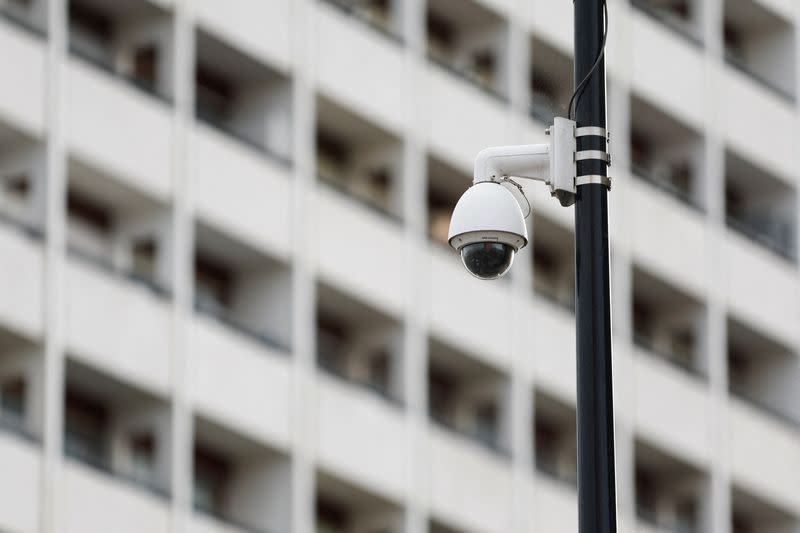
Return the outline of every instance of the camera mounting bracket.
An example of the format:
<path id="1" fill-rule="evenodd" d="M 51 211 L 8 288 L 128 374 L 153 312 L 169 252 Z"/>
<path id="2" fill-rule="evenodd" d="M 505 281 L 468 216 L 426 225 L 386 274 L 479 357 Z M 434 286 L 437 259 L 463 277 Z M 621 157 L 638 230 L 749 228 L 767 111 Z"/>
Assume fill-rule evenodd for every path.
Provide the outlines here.
<path id="1" fill-rule="evenodd" d="M 528 179 L 543 182 L 548 185 L 551 194 L 565 207 L 574 204 L 578 186 L 598 183 L 610 188 L 611 178 L 604 176 L 577 176 L 577 161 L 598 160 L 610 166 L 612 161 L 611 156 L 606 150 L 577 150 L 577 137 L 595 136 L 602 137 L 609 141 L 607 129 L 592 126 L 577 128 L 575 121 L 555 116 L 553 125 L 546 130 L 550 138 L 548 143 L 544 144 L 503 146 L 484 149 L 476 156 L 473 183 L 484 181 L 494 181 L 498 182 L 512 178 Z"/>

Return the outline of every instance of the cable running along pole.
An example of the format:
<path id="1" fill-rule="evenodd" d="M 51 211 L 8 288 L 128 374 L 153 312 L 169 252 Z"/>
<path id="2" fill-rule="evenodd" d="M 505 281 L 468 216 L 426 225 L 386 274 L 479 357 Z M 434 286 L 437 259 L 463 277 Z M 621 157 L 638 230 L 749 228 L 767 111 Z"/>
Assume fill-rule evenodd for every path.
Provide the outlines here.
<path id="1" fill-rule="evenodd" d="M 610 181 L 607 177 L 607 160 L 589 158 L 577 161 L 575 221 L 577 376 L 577 416 L 579 533 L 616 533 L 616 513 L 613 410 L 612 391 L 612 353 L 609 269 L 608 198 Z M 604 51 L 607 32 L 607 8 L 604 0 L 574 0 L 574 37 L 576 90 L 570 105 L 579 130 L 590 132 L 577 138 L 577 151 L 607 151 L 606 114 L 606 85 Z"/>

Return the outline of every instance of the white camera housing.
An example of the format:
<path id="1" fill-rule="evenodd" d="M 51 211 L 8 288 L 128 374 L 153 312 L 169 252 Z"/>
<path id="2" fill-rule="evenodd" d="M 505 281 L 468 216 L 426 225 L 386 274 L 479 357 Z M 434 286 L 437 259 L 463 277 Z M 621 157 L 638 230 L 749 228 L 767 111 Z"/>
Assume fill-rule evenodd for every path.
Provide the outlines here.
<path id="1" fill-rule="evenodd" d="M 448 240 L 451 246 L 461 253 L 462 261 L 469 272 L 480 279 L 495 279 L 505 274 L 512 265 L 515 253 L 526 245 L 528 241 L 527 230 L 523 214 L 517 201 L 509 190 L 496 181 L 482 181 L 469 188 L 459 200 L 454 210 L 449 230 Z"/>

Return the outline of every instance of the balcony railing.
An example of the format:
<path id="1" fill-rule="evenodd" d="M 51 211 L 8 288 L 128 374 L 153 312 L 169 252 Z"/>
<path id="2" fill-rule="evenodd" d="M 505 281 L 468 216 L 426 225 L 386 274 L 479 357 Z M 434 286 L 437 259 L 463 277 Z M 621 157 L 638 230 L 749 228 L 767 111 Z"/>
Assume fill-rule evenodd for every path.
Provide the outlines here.
<path id="1" fill-rule="evenodd" d="M 667 180 L 658 178 L 653 172 L 640 166 L 632 165 L 631 171 L 633 175 L 644 182 L 669 195 L 678 200 L 684 204 L 700 213 L 705 213 L 705 209 L 690 195 L 689 191 L 674 185 Z"/>
<path id="2" fill-rule="evenodd" d="M 71 244 L 67 247 L 69 256 L 86 264 L 110 276 L 125 280 L 141 286 L 147 289 L 160 298 L 168 300 L 171 296 L 171 291 L 167 288 L 152 278 L 146 277 L 132 271 L 120 268 L 114 265 L 109 258 L 87 252 L 80 247 Z"/>
<path id="3" fill-rule="evenodd" d="M 457 436 L 460 438 L 464 438 L 483 447 L 494 454 L 504 459 L 511 459 L 511 451 L 499 442 L 499 436 L 495 434 L 488 434 L 484 432 L 474 431 L 459 427 L 452 422 L 448 417 L 432 410 L 429 414 L 430 420 L 440 427 Z"/>
<path id="4" fill-rule="evenodd" d="M 378 202 L 360 195 L 354 194 L 343 185 L 341 181 L 329 176 L 323 175 L 319 175 L 317 181 L 331 190 L 342 196 L 354 201 L 393 223 L 402 224 L 403 221 L 401 216 L 391 212 L 387 206 L 382 205 Z"/>
<path id="5" fill-rule="evenodd" d="M 703 39 L 697 35 L 696 30 L 692 28 L 688 22 L 684 23 L 653 7 L 648 0 L 631 0 L 631 4 L 652 19 L 665 26 L 669 29 L 687 40 L 693 45 L 700 48 L 704 47 Z"/>
<path id="6" fill-rule="evenodd" d="M 19 231 L 29 238 L 36 241 L 42 241 L 44 238 L 44 231 L 32 223 L 10 214 L 4 211 L 0 210 L 0 222 Z"/>
<path id="7" fill-rule="evenodd" d="M 655 348 L 650 340 L 645 336 L 640 334 L 634 333 L 633 344 L 645 353 L 669 364 L 678 370 L 694 378 L 703 380 L 706 377 L 701 370 L 697 368 L 689 362 L 666 350 Z"/>
<path id="8" fill-rule="evenodd" d="M 468 83 L 499 102 L 504 104 L 508 103 L 508 97 L 496 89 L 483 82 L 483 80 L 469 69 L 456 66 L 446 58 L 430 52 L 428 55 L 430 62 L 436 65 L 452 75 Z"/>
<path id="9" fill-rule="evenodd" d="M 7 5 L 0 5 L 0 17 L 38 38 L 46 37 L 46 33 L 41 24 L 34 21 L 31 17 L 16 10 Z"/>
<path id="10" fill-rule="evenodd" d="M 245 521 L 233 518 L 226 513 L 199 504 L 195 501 L 194 508 L 195 512 L 206 516 L 224 525 L 230 526 L 245 533 L 272 533 L 267 530 L 245 523 Z"/>
<path id="11" fill-rule="evenodd" d="M 757 411 L 784 425 L 788 425 L 796 430 L 800 430 L 800 417 L 794 417 L 766 403 L 755 398 L 747 393 L 744 389 L 731 386 L 730 390 L 730 394 Z"/>
<path id="12" fill-rule="evenodd" d="M 115 468 L 107 457 L 88 453 L 76 446 L 70 445 L 69 438 L 64 438 L 64 452 L 65 456 L 81 463 L 91 468 L 96 471 L 137 488 L 142 488 L 161 498 L 170 499 L 170 494 L 169 489 L 155 479 L 155 475 L 144 476 L 138 475 Z"/>
<path id="13" fill-rule="evenodd" d="M 387 387 L 382 386 L 366 381 L 354 379 L 346 374 L 336 365 L 329 362 L 334 358 L 318 354 L 317 360 L 319 369 L 323 371 L 328 375 L 338 380 L 347 385 L 356 387 L 369 393 L 377 396 L 391 405 L 401 409 L 404 407 L 404 402 L 398 397 Z M 318 345 L 324 344 L 318 341 Z"/>
<path id="14" fill-rule="evenodd" d="M 535 467 L 538 472 L 549 478 L 573 488 L 577 488 L 577 470 L 572 476 L 568 476 L 559 470 L 557 464 L 551 460 L 544 459 L 537 452 L 536 457 L 536 463 Z"/>
<path id="15" fill-rule="evenodd" d="M 0 431 L 15 435 L 30 443 L 38 444 L 41 440 L 25 426 L 24 420 L 16 416 L 10 416 L 4 413 L 0 412 Z"/>
<path id="16" fill-rule="evenodd" d="M 641 504 L 637 504 L 637 516 L 640 521 L 654 528 L 659 531 L 674 533 L 697 533 L 697 528 L 694 524 L 678 519 L 674 519 L 667 523 L 659 519 L 655 512 L 649 508 Z"/>
<path id="17" fill-rule="evenodd" d="M 564 298 L 557 295 L 555 289 L 547 289 L 540 286 L 534 286 L 534 294 L 538 297 L 540 297 L 544 300 L 572 314 L 575 314 L 575 299 L 574 294 L 569 298 Z"/>
<path id="18" fill-rule="evenodd" d="M 353 18 L 366 25 L 377 32 L 384 37 L 401 45 L 405 43 L 403 37 L 395 32 L 387 25 L 382 24 L 366 15 L 363 10 L 358 8 L 358 0 L 323 0 L 329 5 L 334 7 L 344 14 Z"/>
<path id="19" fill-rule="evenodd" d="M 216 302 L 206 298 L 196 298 L 195 303 L 195 309 L 198 313 L 213 319 L 228 328 L 258 343 L 273 349 L 283 354 L 288 354 L 291 348 L 268 334 L 246 325 L 232 316 L 230 311 L 224 306 Z"/>
<path id="20" fill-rule="evenodd" d="M 727 226 L 748 239 L 766 248 L 783 259 L 792 263 L 796 263 L 796 253 L 788 238 L 783 240 L 767 231 L 761 230 L 753 223 L 749 223 L 738 218 L 730 215 L 726 217 Z M 788 233 L 788 224 L 786 226 Z"/>
<path id="21" fill-rule="evenodd" d="M 734 52 L 729 49 L 725 51 L 725 60 L 730 66 L 747 77 L 761 85 L 789 103 L 794 104 L 796 100 L 795 93 L 782 87 L 768 78 L 756 72 L 744 59 L 740 57 Z"/>
<path id="22" fill-rule="evenodd" d="M 86 50 L 76 43 L 71 42 L 69 45 L 69 51 L 71 55 L 105 73 L 115 79 L 123 82 L 127 85 L 158 100 L 167 105 L 171 105 L 172 101 L 169 97 L 161 93 L 155 88 L 153 84 L 132 75 L 123 73 L 114 68 L 113 64 L 97 56 Z"/>
<path id="23" fill-rule="evenodd" d="M 220 133 L 240 143 L 244 146 L 263 156 L 265 156 L 285 168 L 289 168 L 293 165 L 291 158 L 277 152 L 273 150 L 264 143 L 256 141 L 237 131 L 223 120 L 218 113 L 202 107 L 198 107 L 196 111 L 196 119 L 203 124 Z"/>

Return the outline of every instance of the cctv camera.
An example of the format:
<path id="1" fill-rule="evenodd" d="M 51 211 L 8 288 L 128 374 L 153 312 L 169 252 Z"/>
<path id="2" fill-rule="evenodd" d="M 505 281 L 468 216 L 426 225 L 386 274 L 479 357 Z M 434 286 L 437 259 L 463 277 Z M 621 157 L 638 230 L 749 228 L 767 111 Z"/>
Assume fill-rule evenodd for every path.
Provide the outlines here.
<path id="1" fill-rule="evenodd" d="M 511 192 L 498 182 L 492 181 L 482 181 L 471 186 L 459 200 L 452 215 L 448 238 L 449 244 L 460 253 L 462 262 L 468 271 L 477 278 L 487 280 L 496 279 L 502 276 L 510 269 L 516 252 L 527 244 L 527 231 L 522 210 Z"/>
<path id="2" fill-rule="evenodd" d="M 550 137 L 549 143 L 491 147 L 480 151 L 475 159 L 473 184 L 458 201 L 451 219 L 448 238 L 449 244 L 460 253 L 463 264 L 470 273 L 480 279 L 490 280 L 499 278 L 511 268 L 515 254 L 528 242 L 525 218 L 531 213 L 523 214 L 520 203 L 505 185 L 515 185 L 530 208 L 523 190 L 512 178 L 520 178 L 542 182 L 548 185 L 551 194 L 565 207 L 574 203 L 578 185 L 601 183 L 610 188 L 610 179 L 604 175 L 596 175 L 576 177 L 576 162 L 589 159 L 598 159 L 610 164 L 610 155 L 604 151 L 590 150 L 578 152 L 576 138 L 584 136 L 608 136 L 604 129 L 592 127 L 577 128 L 575 122 L 566 118 L 556 117 L 553 125 L 546 131 Z"/>

